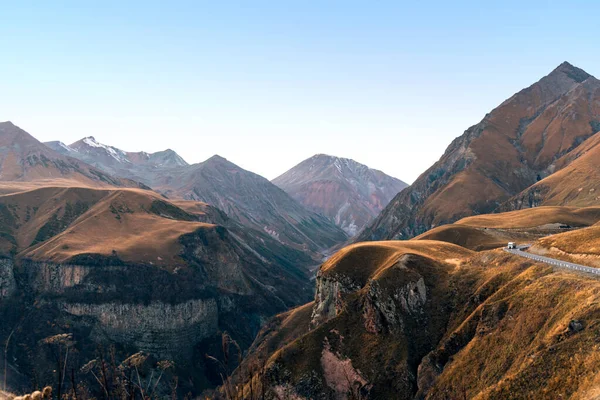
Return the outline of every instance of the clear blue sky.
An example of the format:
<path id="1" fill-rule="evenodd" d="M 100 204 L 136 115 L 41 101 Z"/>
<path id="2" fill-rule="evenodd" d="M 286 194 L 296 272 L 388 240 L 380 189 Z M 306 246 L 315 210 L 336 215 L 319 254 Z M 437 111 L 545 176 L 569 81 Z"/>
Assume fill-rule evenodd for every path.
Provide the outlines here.
<path id="1" fill-rule="evenodd" d="M 91 134 L 100 141 L 129 151 L 173 148 L 189 162 L 199 162 L 216 153 L 267 178 L 273 178 L 314 153 L 326 153 L 351 158 L 410 182 L 441 156 L 450 141 L 515 92 L 541 78 L 566 59 L 596 76 L 600 76 L 597 18 L 600 13 L 600 2 L 503 1 L 491 6 L 490 2 L 360 1 L 125 1 L 32 2 L 0 0 L 0 120 L 11 120 L 41 140 L 60 140 L 69 143 Z"/>

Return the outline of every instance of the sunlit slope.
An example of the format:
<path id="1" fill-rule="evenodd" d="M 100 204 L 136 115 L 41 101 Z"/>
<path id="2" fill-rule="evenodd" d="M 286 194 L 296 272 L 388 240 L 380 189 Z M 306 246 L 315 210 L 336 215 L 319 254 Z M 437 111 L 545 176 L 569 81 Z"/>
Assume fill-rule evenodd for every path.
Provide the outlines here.
<path id="1" fill-rule="evenodd" d="M 596 134 L 584 142 L 574 150 L 556 162 L 557 171 L 532 186 L 508 201 L 502 208 L 523 208 L 544 205 L 551 205 L 590 206 L 600 204 L 600 135 Z"/>
<path id="2" fill-rule="evenodd" d="M 506 246 L 507 242 L 511 241 L 531 243 L 539 238 L 593 225 L 600 220 L 600 207 L 579 208 L 575 207 L 538 207 L 534 208 L 495 214 L 486 214 L 464 218 L 454 223 L 437 227 L 418 236 L 413 240 L 438 240 L 452 243 L 477 251 Z"/>
<path id="3" fill-rule="evenodd" d="M 426 171 L 408 188 L 399 193 L 373 223 L 358 236 L 357 240 L 406 239 L 416 236 L 440 225 L 450 223 L 471 215 L 491 213 L 506 202 L 565 165 L 556 164 L 556 160 L 567 155 L 583 142 L 597 134 L 600 117 L 600 81 L 583 71 L 567 63 L 563 63 L 548 75 L 529 87 L 517 93 L 486 115 L 482 121 L 468 129 L 451 143 L 442 157 Z"/>

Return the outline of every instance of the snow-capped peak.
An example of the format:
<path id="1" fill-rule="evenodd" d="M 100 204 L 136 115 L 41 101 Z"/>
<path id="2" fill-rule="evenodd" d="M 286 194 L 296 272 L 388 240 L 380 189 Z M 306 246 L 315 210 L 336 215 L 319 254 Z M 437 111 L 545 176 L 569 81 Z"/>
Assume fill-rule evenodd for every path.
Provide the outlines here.
<path id="1" fill-rule="evenodd" d="M 94 136 L 84 137 L 83 142 L 86 144 L 93 147 L 108 147 L 106 146 L 105 146 L 96 141 L 97 140 L 93 137 Z"/>
<path id="2" fill-rule="evenodd" d="M 125 162 L 129 163 L 130 162 L 127 158 L 125 152 L 121 150 L 98 142 L 93 136 L 88 136 L 90 137 L 85 137 L 82 141 L 84 144 L 90 147 L 104 150 L 112 157 L 116 160 L 120 162 Z"/>

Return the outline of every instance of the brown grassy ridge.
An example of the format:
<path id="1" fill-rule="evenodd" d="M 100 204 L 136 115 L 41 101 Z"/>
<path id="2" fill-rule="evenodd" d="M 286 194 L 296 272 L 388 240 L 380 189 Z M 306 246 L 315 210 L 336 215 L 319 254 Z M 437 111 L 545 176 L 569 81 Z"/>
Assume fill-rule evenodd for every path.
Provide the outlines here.
<path id="1" fill-rule="evenodd" d="M 1 247 L 5 253 L 16 252 L 21 257 L 42 261 L 63 262 L 81 254 L 117 255 L 122 260 L 128 262 L 151 263 L 158 265 L 177 265 L 182 263 L 178 256 L 181 246 L 178 238 L 199 229 L 214 229 L 215 225 L 199 222 L 196 217 L 166 200 L 155 192 L 139 189 L 119 189 L 111 188 L 101 189 L 85 187 L 64 187 L 60 186 L 32 188 L 27 185 L 20 191 L 0 196 L 0 211 L 2 223 Z"/>
<path id="2" fill-rule="evenodd" d="M 600 172 L 600 135 L 596 134 L 585 141 L 575 149 L 559 159 L 555 163 L 557 171 L 519 194 L 514 198 L 525 197 L 534 192 L 540 193 L 539 204 L 544 205 L 566 205 L 583 207 L 596 205 L 600 204 Z"/>
<path id="3" fill-rule="evenodd" d="M 127 191 L 113 191 L 75 221 L 67 230 L 25 253 L 26 258 L 59 262 L 67 260 L 78 254 L 88 253 L 110 255 L 116 252 L 122 260 L 132 262 L 143 262 L 174 265 L 181 262 L 177 257 L 180 245 L 177 238 L 201 228 L 210 230 L 214 225 L 170 218 L 150 212 L 153 202 L 160 201 L 158 196 L 149 192 Z"/>
<path id="4" fill-rule="evenodd" d="M 547 206 L 495 214 L 488 214 L 469 217 L 459 220 L 454 224 L 485 228 L 528 228 L 557 223 L 580 227 L 592 225 L 600 221 L 600 207 L 587 207 L 583 208 L 573 207 L 569 207 Z"/>
<path id="5" fill-rule="evenodd" d="M 394 241 L 364 242 L 351 245 L 344 248 L 335 254 L 322 265 L 320 272 L 323 276 L 334 274 L 345 275 L 362 284 L 366 283 L 368 279 L 375 279 L 387 269 L 393 266 L 403 254 L 412 254 L 444 261 L 465 257 L 471 254 L 469 250 L 453 244 L 432 240 L 423 240 L 421 241 Z"/>

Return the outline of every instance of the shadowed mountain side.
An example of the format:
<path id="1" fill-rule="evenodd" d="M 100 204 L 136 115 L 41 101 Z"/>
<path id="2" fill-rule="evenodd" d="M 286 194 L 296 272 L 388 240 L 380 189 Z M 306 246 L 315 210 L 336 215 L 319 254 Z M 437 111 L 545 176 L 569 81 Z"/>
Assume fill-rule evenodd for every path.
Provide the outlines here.
<path id="1" fill-rule="evenodd" d="M 170 197 L 206 202 L 224 211 L 229 217 L 238 221 L 244 225 L 271 235 L 275 239 L 294 248 L 310 252 L 315 254 L 347 239 L 346 234 L 326 218 L 306 209 L 286 193 L 264 178 L 251 172 L 245 170 L 219 156 L 213 156 L 205 162 L 174 170 L 158 178 L 155 188 Z"/>

